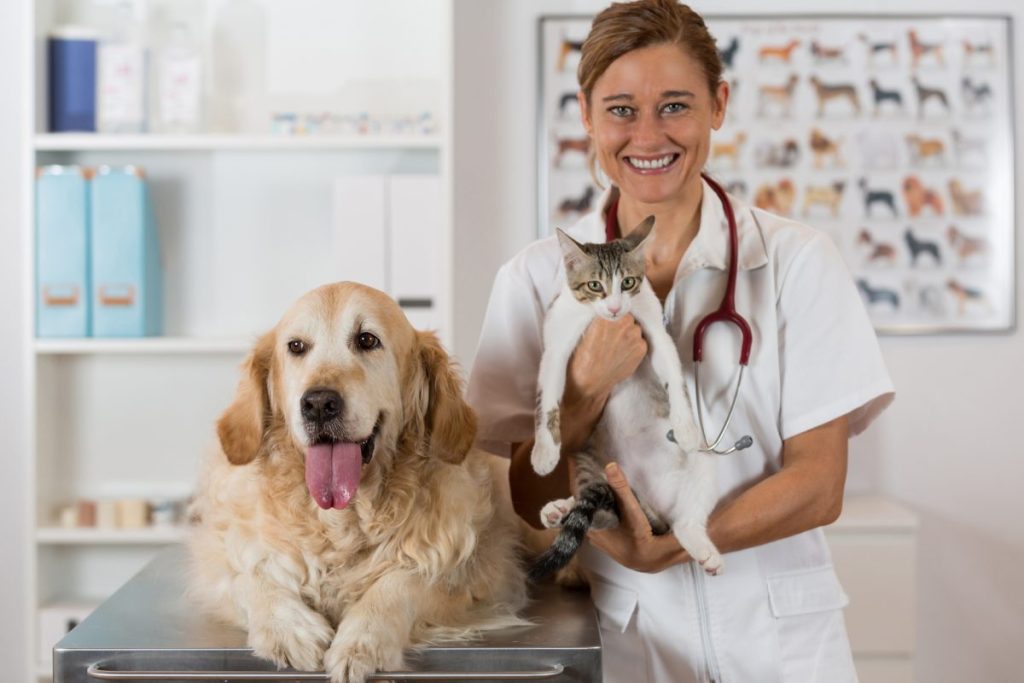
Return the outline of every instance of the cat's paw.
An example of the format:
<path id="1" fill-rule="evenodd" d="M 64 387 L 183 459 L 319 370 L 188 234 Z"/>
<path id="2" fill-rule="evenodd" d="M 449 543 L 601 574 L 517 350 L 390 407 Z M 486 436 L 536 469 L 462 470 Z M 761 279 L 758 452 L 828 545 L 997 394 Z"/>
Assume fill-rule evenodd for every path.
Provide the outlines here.
<path id="1" fill-rule="evenodd" d="M 531 464 L 535 472 L 542 476 L 546 475 L 553 471 L 558 463 L 560 455 L 560 449 L 551 437 L 546 431 L 540 431 L 536 439 L 531 454 Z"/>
<path id="2" fill-rule="evenodd" d="M 571 496 L 570 498 L 554 500 L 546 504 L 541 511 L 541 520 L 544 527 L 549 529 L 561 527 L 564 518 L 575 504 L 575 499 Z"/>
<path id="3" fill-rule="evenodd" d="M 697 558 L 699 564 L 708 575 L 718 575 L 724 570 L 724 557 L 716 550 L 712 550 L 702 558 Z"/>

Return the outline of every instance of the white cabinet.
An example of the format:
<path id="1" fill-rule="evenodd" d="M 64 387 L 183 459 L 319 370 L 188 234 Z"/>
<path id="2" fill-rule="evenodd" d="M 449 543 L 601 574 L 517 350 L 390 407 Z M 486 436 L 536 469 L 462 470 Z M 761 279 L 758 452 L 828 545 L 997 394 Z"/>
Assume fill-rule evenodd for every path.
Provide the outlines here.
<path id="1" fill-rule="evenodd" d="M 89 22 L 91 13 L 117 3 L 79 0 L 19 0 L 31 8 L 33 41 L 24 60 L 34 71 L 30 167 L 24 168 L 23 196 L 28 197 L 21 227 L 28 246 L 24 332 L 29 353 L 25 401 L 33 427 L 27 448 L 29 480 L 30 588 L 23 620 L 32 645 L 24 655 L 39 679 L 51 675 L 41 628 L 41 611 L 48 605 L 98 603 L 133 574 L 164 544 L 181 542 L 182 528 L 66 529 L 59 526 L 59 510 L 78 501 L 185 499 L 191 492 L 200 455 L 212 442 L 214 420 L 230 401 L 238 375 L 237 365 L 257 335 L 271 327 L 292 301 L 314 286 L 342 279 L 365 280 L 361 271 L 345 268 L 346 257 L 377 261 L 382 273 L 401 269 L 401 276 L 376 283 L 409 303 L 409 318 L 451 342 L 451 0 L 389 0 L 378 7 L 351 0 L 300 0 L 291 4 L 257 0 L 138 0 L 144 6 L 199 13 L 208 64 L 204 132 L 189 134 L 46 133 L 46 34 L 58 24 Z M 164 337 L 143 339 L 34 339 L 34 167 L 47 164 L 132 165 L 143 167 L 158 225 L 164 269 Z M 354 214 L 335 190 L 340 183 L 375 178 L 409 200 L 383 212 L 384 222 L 352 221 Z M 283 133 L 274 129 L 275 113 L 294 112 L 294 121 L 327 106 L 343 114 L 333 132 Z M 226 68 L 225 44 L 264 47 L 260 55 L 242 55 Z M 379 237 L 380 252 L 358 251 L 359 237 Z M 429 260 L 430 268 L 409 282 L 417 256 Z M 249 19 L 227 22 L 236 34 L 224 37 L 222 23 L 241 12 Z M 254 33 L 237 33 L 251 19 Z M 54 610 L 42 622 L 61 618 Z"/>
<path id="2" fill-rule="evenodd" d="M 913 663 L 916 633 L 916 563 L 917 519 L 911 511 L 895 502 L 880 497 L 852 496 L 847 498 L 839 520 L 825 530 L 839 579 L 850 599 L 846 612 L 846 623 L 861 683 L 909 683 L 913 681 Z"/>

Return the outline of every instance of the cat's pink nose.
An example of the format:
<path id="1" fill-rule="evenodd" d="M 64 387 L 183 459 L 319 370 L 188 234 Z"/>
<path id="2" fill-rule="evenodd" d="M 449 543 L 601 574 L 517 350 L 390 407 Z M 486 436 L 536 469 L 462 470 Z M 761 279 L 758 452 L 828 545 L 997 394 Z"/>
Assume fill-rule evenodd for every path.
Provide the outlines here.
<path id="1" fill-rule="evenodd" d="M 619 306 L 610 306 L 609 304 L 608 309 L 611 315 L 617 315 L 621 309 L 621 307 Z"/>

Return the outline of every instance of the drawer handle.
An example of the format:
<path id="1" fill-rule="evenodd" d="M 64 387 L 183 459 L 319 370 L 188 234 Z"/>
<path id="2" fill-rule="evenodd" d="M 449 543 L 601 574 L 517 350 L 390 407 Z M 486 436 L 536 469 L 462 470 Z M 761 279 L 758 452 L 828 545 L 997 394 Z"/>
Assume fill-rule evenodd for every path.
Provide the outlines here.
<path id="1" fill-rule="evenodd" d="M 329 681 L 329 675 L 324 673 L 238 671 L 206 672 L 164 671 L 114 671 L 103 669 L 98 662 L 88 666 L 87 675 L 98 680 L 123 681 L 138 681 L 143 680 L 156 681 L 179 680 L 217 681 Z M 414 681 L 440 681 L 485 680 L 501 681 L 512 680 L 542 680 L 556 677 L 564 672 L 564 666 L 559 663 L 548 669 L 527 671 L 469 672 L 378 672 L 370 676 L 367 680 Z"/>

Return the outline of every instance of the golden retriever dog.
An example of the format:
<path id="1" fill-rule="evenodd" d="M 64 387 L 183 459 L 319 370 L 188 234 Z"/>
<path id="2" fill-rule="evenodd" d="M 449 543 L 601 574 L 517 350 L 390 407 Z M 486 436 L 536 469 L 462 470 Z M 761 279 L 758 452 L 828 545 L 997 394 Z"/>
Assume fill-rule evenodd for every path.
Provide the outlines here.
<path id="1" fill-rule="evenodd" d="M 246 359 L 235 399 L 216 423 L 219 445 L 205 462 L 191 513 L 199 520 L 190 540 L 194 594 L 218 616 L 246 630 L 253 653 L 282 667 L 327 672 L 334 683 L 362 682 L 375 671 L 403 669 L 403 650 L 430 642 L 469 638 L 480 630 L 526 623 L 516 616 L 527 600 L 519 554 L 517 521 L 500 483 L 494 479 L 488 454 L 470 448 L 475 435 L 475 415 L 462 399 L 460 380 L 435 334 L 414 330 L 394 301 L 381 292 L 355 283 L 336 283 L 318 288 L 299 299 L 272 330 L 261 337 Z"/>

